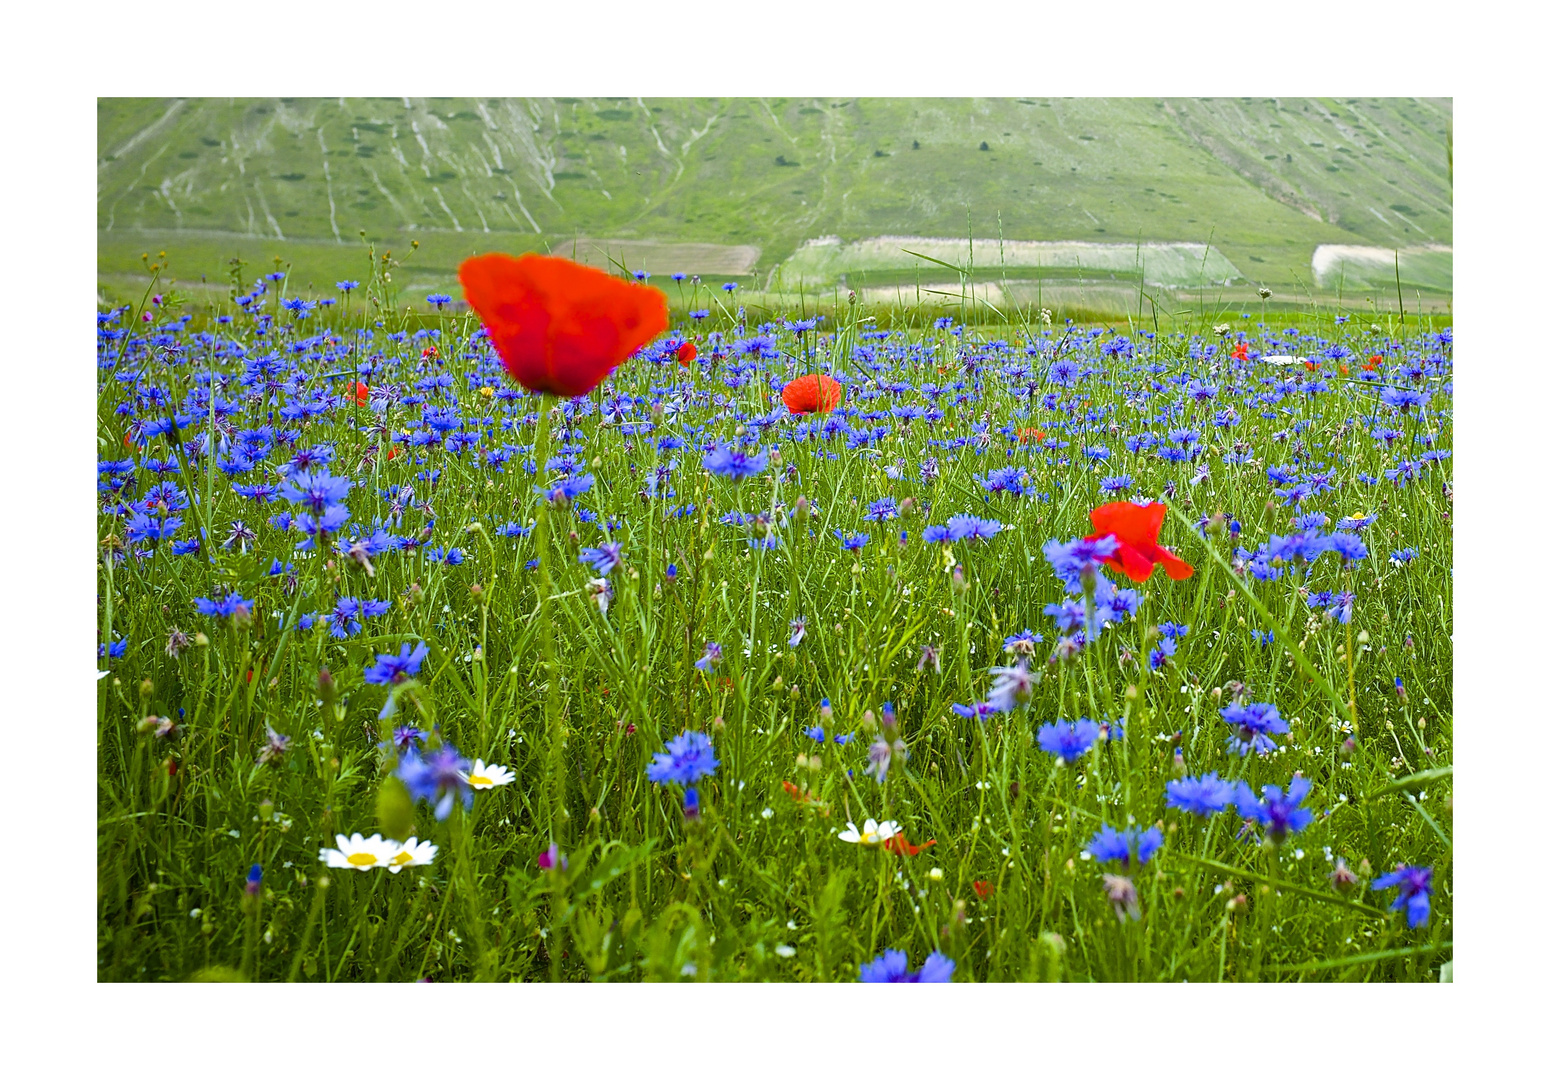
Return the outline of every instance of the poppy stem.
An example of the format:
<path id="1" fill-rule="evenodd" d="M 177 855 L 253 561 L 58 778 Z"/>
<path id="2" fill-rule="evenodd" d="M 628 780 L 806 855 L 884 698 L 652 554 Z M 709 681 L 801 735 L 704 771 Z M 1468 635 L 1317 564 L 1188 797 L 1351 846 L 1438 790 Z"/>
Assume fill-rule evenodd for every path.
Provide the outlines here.
<path id="1" fill-rule="evenodd" d="M 541 636 L 546 684 L 545 701 L 545 725 L 549 735 L 548 808 L 550 840 L 564 847 L 565 799 L 564 735 L 560 706 L 558 675 L 554 636 L 553 592 L 550 553 L 551 542 L 550 499 L 548 491 L 544 489 L 539 500 L 535 528 L 538 568 L 538 592 Z M 539 487 L 547 489 L 547 462 L 550 454 L 552 402 L 547 395 L 539 394 L 539 425 L 535 450 Z"/>

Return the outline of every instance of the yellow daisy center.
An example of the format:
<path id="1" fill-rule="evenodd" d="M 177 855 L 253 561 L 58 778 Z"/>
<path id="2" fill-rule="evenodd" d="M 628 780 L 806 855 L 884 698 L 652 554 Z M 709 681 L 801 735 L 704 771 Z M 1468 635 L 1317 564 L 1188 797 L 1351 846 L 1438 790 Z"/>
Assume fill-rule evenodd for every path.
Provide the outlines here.
<path id="1" fill-rule="evenodd" d="M 411 861 L 413 857 L 409 852 L 400 850 L 390 861 L 388 865 L 402 865 Z"/>
<path id="2" fill-rule="evenodd" d="M 358 867 L 368 867 L 374 865 L 378 862 L 377 856 L 368 852 L 358 852 L 348 856 L 347 861 L 351 866 Z"/>
<path id="3" fill-rule="evenodd" d="M 494 782 L 490 778 L 480 775 L 469 775 L 468 782 L 471 786 L 480 787 L 494 786 Z"/>

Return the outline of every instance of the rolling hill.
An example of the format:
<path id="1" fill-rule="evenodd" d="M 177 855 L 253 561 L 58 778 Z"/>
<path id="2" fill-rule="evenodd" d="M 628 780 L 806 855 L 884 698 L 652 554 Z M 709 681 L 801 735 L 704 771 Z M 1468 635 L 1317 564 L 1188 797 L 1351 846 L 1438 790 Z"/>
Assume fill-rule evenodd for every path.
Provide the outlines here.
<path id="1" fill-rule="evenodd" d="M 1273 288 L 1280 292 L 1392 287 L 1392 252 L 1403 250 L 1404 288 L 1441 301 L 1451 294 L 1451 101 L 1430 99 L 362 99 L 99 99 L 98 114 L 99 277 L 107 289 L 133 282 L 144 254 L 167 250 L 179 278 L 220 280 L 228 258 L 291 261 L 297 285 L 359 275 L 365 263 L 360 234 L 399 252 L 421 243 L 406 271 L 413 287 L 446 287 L 459 260 L 475 250 L 546 250 L 653 271 L 713 274 L 760 288 L 887 287 L 945 273 L 881 237 L 974 246 L 973 261 L 988 274 L 1188 286 L 1198 260 L 1196 287 Z"/>

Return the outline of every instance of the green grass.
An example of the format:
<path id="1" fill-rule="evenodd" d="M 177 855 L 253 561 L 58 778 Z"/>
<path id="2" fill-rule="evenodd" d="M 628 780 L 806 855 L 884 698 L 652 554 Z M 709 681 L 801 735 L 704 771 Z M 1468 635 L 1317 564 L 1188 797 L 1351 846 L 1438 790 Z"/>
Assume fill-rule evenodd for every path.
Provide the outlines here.
<path id="1" fill-rule="evenodd" d="M 1165 323 L 1132 364 L 1080 349 L 1095 372 L 1067 391 L 1043 382 L 1049 353 L 1031 366 L 1053 408 L 1014 394 L 1027 384 L 986 363 L 970 401 L 948 405 L 941 422 L 902 424 L 874 452 L 769 437 L 783 461 L 741 486 L 708 475 L 688 450 L 673 477 L 683 518 L 637 494 L 658 457 L 650 438 L 690 421 L 722 440 L 771 408 L 765 377 L 803 369 L 813 345 L 776 329 L 783 356 L 742 385 L 633 360 L 563 428 L 547 429 L 532 398 L 484 397 L 474 384 L 508 385 L 468 336 L 478 324 L 450 314 L 404 319 L 381 279 L 366 284 L 329 329 L 392 362 L 373 382 L 415 380 L 424 340 L 391 341 L 387 332 L 435 329 L 465 417 L 493 419 L 481 449 L 523 447 L 499 472 L 475 451 L 387 455 L 383 434 L 423 428 L 417 409 L 395 406 L 377 431 L 338 408 L 301 424 L 299 446 L 333 444 L 356 523 L 385 514 L 384 489 L 410 481 L 419 494 L 393 531 L 466 552 L 459 566 L 400 551 L 361 564 L 294 550 L 297 537 L 263 523 L 276 510 L 240 499 L 213 463 L 156 441 L 135 457 L 183 455 L 183 486 L 202 493 L 180 536 L 208 521 L 208 555 L 113 559 L 126 523 L 99 517 L 98 620 L 102 640 L 130 643 L 98 683 L 98 977 L 103 980 L 848 980 L 884 948 L 907 948 L 914 966 L 935 948 L 955 959 L 955 980 L 1433 980 L 1452 951 L 1452 537 L 1446 461 L 1403 488 L 1356 481 L 1393 463 L 1373 431 L 1386 424 L 1451 447 L 1451 394 L 1432 377 L 1433 406 L 1421 414 L 1379 410 L 1367 385 L 1336 377 L 1328 394 L 1288 397 L 1266 419 L 1240 402 L 1241 426 L 1218 431 L 1210 417 L 1266 369 L 1231 372 L 1189 354 L 1216 339 L 1207 311 Z M 1110 628 L 1077 661 L 1045 663 L 1055 633 L 1043 607 L 1061 598 L 1040 548 L 1088 532 L 1100 475 L 1123 469 L 1149 495 L 1176 486 L 1162 540 L 1197 568 L 1186 582 L 1153 575 L 1139 617 Z M 1373 556 L 1344 571 L 1322 558 L 1307 584 L 1358 594 L 1350 628 L 1308 609 L 1291 582 L 1232 577 L 1227 539 L 1192 531 L 1202 514 L 1234 513 L 1248 548 L 1289 529 L 1290 511 L 1268 496 L 1265 466 L 1312 467 L 1332 469 L 1336 488 L 1308 504 L 1330 514 L 1377 513 L 1364 536 Z M 230 328 L 200 319 L 181 335 L 186 363 L 152 360 L 136 385 L 104 369 L 97 408 L 103 458 L 121 458 L 131 386 L 162 385 L 173 400 L 264 355 L 296 356 L 300 393 L 350 375 L 355 359 L 287 318 L 262 340 L 243 315 Z M 1177 748 L 1192 775 L 1213 769 L 1258 785 L 1308 776 L 1316 823 L 1278 848 L 1235 840 L 1236 817 L 1205 823 L 1162 805 Z M 442 822 L 403 801 L 381 742 L 405 721 L 517 774 Z M 577 549 L 603 537 L 572 508 L 544 509 L 520 463 L 565 440 L 598 480 L 578 505 L 619 522 L 625 558 L 606 614 L 593 603 Z M 1142 918 L 1117 921 L 1084 848 L 1101 821 L 1163 828 L 1165 849 L 1134 876 Z M 687 729 L 709 733 L 721 762 L 696 822 L 684 821 L 677 792 L 647 783 L 644 769 L 666 740 Z M 325 871 L 317 857 L 336 833 L 410 832 L 440 845 L 436 863 L 400 873 Z M 1432 923 L 1414 930 L 1384 910 L 1393 893 L 1336 894 L 1326 879 L 1337 856 L 1370 879 L 1402 861 L 1436 868 Z M 984 700 L 1006 636 L 1028 627 L 1046 635 L 1033 664 L 1043 675 L 1025 706 L 980 723 L 955 716 L 950 705 Z M 1314 311 L 1276 321 L 1366 354 L 1392 341 L 1400 355 L 1434 354 L 1433 325 L 1385 316 L 1379 328 Z M 1125 453 L 1121 440 L 1166 402 L 1180 409 L 1158 432 L 1183 424 L 1207 431 L 1210 477 L 1192 485 L 1195 466 Z M 1220 710 L 1238 681 L 1292 726 L 1270 757 L 1230 755 Z M 331 607 L 337 594 L 393 600 L 392 610 L 351 639 L 284 633 L 280 618 Z M 1035 741 L 1041 723 L 1082 715 L 1125 726 L 1073 768 L 1056 768 Z M 699 385 L 650 437 L 602 424 L 602 399 Z M 919 530 L 961 511 L 995 517 L 1008 528 L 986 544 L 953 544 L 961 588 Z M 900 362 L 913 383 L 952 381 L 960 339 L 900 312 L 923 362 Z M 362 677 L 375 656 L 423 640 L 431 651 L 420 676 L 397 691 L 397 717 L 380 718 L 388 694 Z M 898 820 L 925 851 L 911 859 L 838 842 L 836 830 L 868 816 Z M 842 306 L 833 353 L 852 378 L 848 404 L 874 408 L 854 346 L 875 310 Z M 863 771 L 884 701 L 894 703 L 909 757 L 880 784 Z M 1041 339 L 1043 326 L 1028 313 L 967 331 L 964 354 L 1022 355 L 990 344 Z M 974 475 L 1023 462 L 1042 497 L 985 496 Z M 717 519 L 730 511 L 768 514 L 782 545 L 766 552 Z M 231 587 L 253 601 L 251 622 L 203 618 L 191 604 Z M 1190 624 L 1173 662 L 1155 673 L 1142 662 L 1162 621 Z M 869 502 L 889 495 L 930 504 L 886 525 L 861 519 Z M 191 334 L 203 327 L 244 344 L 244 361 L 218 359 Z M 1163 381 L 1183 374 L 1213 380 L 1223 397 L 1198 403 Z M 932 447 L 983 422 L 988 453 Z M 259 426 L 269 405 L 242 401 L 229 381 L 236 428 Z M 1014 432 L 1035 424 L 1071 447 L 1033 451 Z M 219 544 L 239 517 L 258 532 L 247 553 Z M 928 455 L 941 469 L 927 484 L 888 478 L 897 458 L 912 477 Z M 257 763 L 270 727 L 292 740 L 278 762 Z M 801 732 L 818 722 L 856 740 L 818 746 Z M 1116 451 L 1101 471 L 1075 455 L 1096 440 Z M 810 534 L 789 516 L 799 494 L 818 507 Z M 563 874 L 537 868 L 551 840 L 569 857 Z M 834 529 L 873 535 L 858 555 L 840 550 Z M 550 521 L 523 539 L 497 536 L 503 522 Z M 724 647 L 713 674 L 694 668 L 707 640 Z M 174 626 L 199 637 L 173 657 L 165 647 Z M 537 554 L 552 566 L 552 589 L 523 567 Z M 1221 460 L 1238 441 L 1254 449 L 1252 465 Z M 1421 557 L 1399 568 L 1385 554 L 1407 545 Z M 256 898 L 242 888 L 253 863 L 265 873 Z M 789 647 L 788 623 L 805 615 L 806 639 Z M 720 309 L 701 330 L 737 332 Z M 926 644 L 937 648 L 942 669 L 917 663 Z M 1256 645 L 1250 630 L 1275 630 L 1277 647 Z M 272 474 L 285 450 L 243 479 Z M 174 719 L 166 737 L 146 717 Z"/>

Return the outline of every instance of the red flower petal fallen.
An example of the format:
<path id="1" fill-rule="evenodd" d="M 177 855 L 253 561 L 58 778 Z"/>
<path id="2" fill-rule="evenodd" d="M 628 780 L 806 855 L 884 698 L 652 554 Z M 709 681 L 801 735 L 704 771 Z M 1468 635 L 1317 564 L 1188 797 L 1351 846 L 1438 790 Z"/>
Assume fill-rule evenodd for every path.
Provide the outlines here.
<path id="1" fill-rule="evenodd" d="M 1150 576 L 1155 565 L 1160 563 L 1169 577 L 1175 580 L 1187 579 L 1193 572 L 1193 567 L 1156 542 L 1167 508 L 1162 502 L 1139 505 L 1123 501 L 1105 504 L 1093 510 L 1089 515 L 1095 531 L 1085 539 L 1093 540 L 1112 535 L 1119 542 L 1115 555 L 1105 560 L 1106 564 L 1120 571 L 1136 582 L 1145 582 Z"/>
<path id="2" fill-rule="evenodd" d="M 687 368 L 696 359 L 698 354 L 696 345 L 691 341 L 685 341 L 679 347 L 677 351 L 677 360 L 680 365 Z"/>
<path id="3" fill-rule="evenodd" d="M 798 377 L 787 384 L 782 391 L 782 399 L 789 411 L 795 414 L 817 413 L 828 413 L 839 405 L 843 398 L 843 387 L 834 379 L 826 375 L 816 373 Z"/>
<path id="4" fill-rule="evenodd" d="M 881 845 L 883 849 L 893 853 L 908 856 L 913 856 L 938 842 L 934 839 L 930 840 L 919 846 L 911 845 L 901 831 L 886 839 Z"/>
<path id="5" fill-rule="evenodd" d="M 468 304 L 477 312 L 510 375 L 529 390 L 573 398 L 589 392 L 629 356 L 669 326 L 665 295 L 654 288 L 617 279 L 603 272 L 560 258 L 529 253 L 517 258 L 496 252 L 467 259 L 458 269 Z"/>

